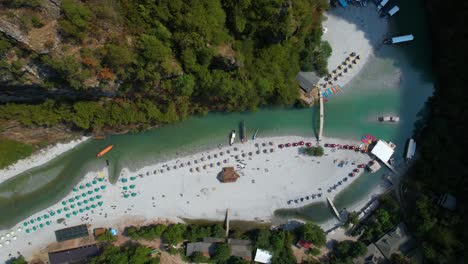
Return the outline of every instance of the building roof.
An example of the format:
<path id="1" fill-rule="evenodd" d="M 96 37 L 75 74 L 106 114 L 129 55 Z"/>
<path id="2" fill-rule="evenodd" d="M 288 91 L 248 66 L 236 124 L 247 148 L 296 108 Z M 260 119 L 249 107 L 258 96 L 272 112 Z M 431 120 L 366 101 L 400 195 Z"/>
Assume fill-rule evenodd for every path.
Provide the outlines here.
<path id="1" fill-rule="evenodd" d="M 304 240 L 300 240 L 297 244 L 298 247 L 306 249 L 310 249 L 312 245 L 313 244 L 308 241 Z"/>
<path id="2" fill-rule="evenodd" d="M 297 74 L 296 79 L 298 82 L 300 87 L 307 92 L 310 92 L 315 85 L 317 84 L 320 79 L 319 75 L 318 77 L 314 72 L 302 72 L 302 71 Z"/>
<path id="3" fill-rule="evenodd" d="M 440 205 L 445 208 L 453 211 L 454 209 L 455 211 L 457 202 L 455 197 L 450 194 L 447 193 L 447 194 L 442 195 L 439 200 L 439 205 Z"/>
<path id="4" fill-rule="evenodd" d="M 375 146 L 373 148 L 371 152 L 374 155 L 382 161 L 384 162 L 388 162 L 394 152 L 394 148 L 392 148 L 392 146 L 384 141 L 380 140 L 379 140 Z"/>
<path id="5" fill-rule="evenodd" d="M 56 230 L 55 233 L 57 242 L 60 242 L 77 238 L 89 236 L 88 228 L 86 224 L 82 224 L 84 225 L 80 225 L 62 229 Z"/>
<path id="6" fill-rule="evenodd" d="M 86 260 L 99 254 L 99 250 L 96 244 L 91 244 L 93 245 L 89 245 L 70 249 L 48 253 L 49 259 L 50 264 L 74 263 L 80 263 Z"/>
<path id="7" fill-rule="evenodd" d="M 374 160 L 372 161 L 368 164 L 368 167 L 371 172 L 375 172 L 379 170 L 381 167 L 381 166 L 378 161 Z"/>
<path id="8" fill-rule="evenodd" d="M 202 240 L 202 242 L 209 243 L 221 243 L 225 242 L 225 239 L 223 238 L 206 237 L 205 237 Z"/>
<path id="9" fill-rule="evenodd" d="M 400 252 L 404 254 L 411 248 L 414 241 L 407 232 L 406 225 L 402 222 L 394 228 L 394 229 L 383 236 L 375 243 L 377 247 L 388 260 L 393 253 Z"/>
<path id="10" fill-rule="evenodd" d="M 252 244 L 253 243 L 249 240 L 235 239 L 231 239 L 231 238 L 227 240 L 227 243 L 231 245 L 243 245 L 247 246 Z"/>
<path id="11" fill-rule="evenodd" d="M 220 175 L 220 181 L 223 182 L 234 182 L 240 177 L 235 171 L 233 167 L 224 167 Z"/>
<path id="12" fill-rule="evenodd" d="M 240 257 L 246 260 L 251 260 L 251 256 L 252 254 L 250 249 L 248 245 L 235 245 L 231 244 L 230 246 L 231 250 L 231 255 L 234 256 Z"/>
<path id="13" fill-rule="evenodd" d="M 254 260 L 256 262 L 268 264 L 272 262 L 271 261 L 272 255 L 268 251 L 257 248 Z"/>
<path id="14" fill-rule="evenodd" d="M 101 235 L 106 233 L 107 229 L 105 228 L 95 228 L 93 231 L 95 237 L 97 237 Z"/>
<path id="15" fill-rule="evenodd" d="M 197 252 L 201 252 L 203 255 L 208 256 L 213 255 L 215 251 L 216 243 L 196 242 L 192 243 L 189 243 L 187 244 L 186 253 L 187 256 L 191 256 L 193 253 Z"/>
<path id="16" fill-rule="evenodd" d="M 383 255 L 373 242 L 372 244 L 368 245 L 367 248 L 367 253 L 363 256 L 354 259 L 354 263 L 357 264 L 386 264 L 390 262 L 383 256 Z"/>

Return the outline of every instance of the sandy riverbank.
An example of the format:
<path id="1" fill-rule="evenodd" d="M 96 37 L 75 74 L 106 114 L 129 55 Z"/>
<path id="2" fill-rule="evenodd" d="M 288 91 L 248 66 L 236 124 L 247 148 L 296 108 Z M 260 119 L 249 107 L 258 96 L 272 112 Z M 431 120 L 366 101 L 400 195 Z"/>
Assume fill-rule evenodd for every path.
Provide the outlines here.
<path id="1" fill-rule="evenodd" d="M 357 178 L 347 176 L 358 164 L 367 163 L 370 159 L 369 155 L 347 150 L 334 150 L 326 147 L 324 157 L 310 157 L 299 153 L 300 147 L 279 148 L 278 144 L 298 141 L 315 142 L 313 138 L 291 137 L 266 138 L 232 146 L 218 148 L 144 167 L 136 171 L 123 170 L 119 180 L 114 186 L 108 183 L 106 169 L 103 174 L 96 172 L 89 172 L 71 193 L 60 202 L 22 221 L 11 229 L 0 231 L 3 246 L 0 250 L 0 259 L 6 259 L 9 253 L 15 254 L 18 250 L 28 257 L 55 240 L 53 231 L 65 226 L 56 222 L 60 218 L 64 218 L 67 226 L 85 223 L 90 224 L 92 228 L 101 226 L 122 228 L 128 224 L 129 219 L 143 223 L 158 219 L 202 218 L 215 220 L 224 219 L 226 208 L 230 209 L 232 219 L 269 221 L 276 209 L 296 207 L 319 201 L 325 201 L 326 197 L 332 198 Z M 241 177 L 234 183 L 220 183 L 216 176 L 224 166 L 234 166 Z M 323 143 L 350 144 L 359 145 L 358 141 L 331 139 L 324 138 Z M 12 231 L 16 232 L 7 239 L 6 234 Z M 343 167 L 337 166 L 343 160 Z M 51 211 L 55 212 L 54 216 L 49 215 Z M 330 187 L 337 186 L 329 192 Z M 38 231 L 32 231 L 34 226 Z M 38 223 L 37 217 L 41 217 Z"/>
<path id="2" fill-rule="evenodd" d="M 4 169 L 0 170 L 0 183 L 1 183 L 23 172 L 46 163 L 64 153 L 69 150 L 73 149 L 73 148 L 89 139 L 89 137 L 82 137 L 82 138 L 65 143 L 59 143 L 55 145 L 47 147 L 47 148 L 40 150 L 29 157 L 18 161 Z"/>
<path id="3" fill-rule="evenodd" d="M 371 5 L 364 7 L 350 5 L 346 8 L 337 7 L 325 13 L 326 19 L 322 25 L 326 30 L 323 36 L 323 40 L 328 41 L 332 48 L 332 53 L 328 61 L 328 69 L 331 74 L 335 69 L 337 74 L 333 75 L 339 77 L 336 81 L 332 79 L 332 85 L 339 84 L 346 90 L 346 86 L 353 78 L 357 77 L 359 73 L 369 59 L 381 45 L 387 35 L 388 27 L 388 20 L 380 17 L 375 6 Z M 353 51 L 361 57 L 355 65 L 351 62 L 356 58 L 351 56 L 351 60 L 346 65 L 352 64 L 352 68 L 348 68 L 347 72 L 343 72 L 345 67 L 342 64 Z M 320 87 L 328 82 L 323 77 L 319 82 Z M 342 65 L 343 69 L 337 69 L 338 65 Z M 337 76 L 340 72 L 343 76 Z"/>

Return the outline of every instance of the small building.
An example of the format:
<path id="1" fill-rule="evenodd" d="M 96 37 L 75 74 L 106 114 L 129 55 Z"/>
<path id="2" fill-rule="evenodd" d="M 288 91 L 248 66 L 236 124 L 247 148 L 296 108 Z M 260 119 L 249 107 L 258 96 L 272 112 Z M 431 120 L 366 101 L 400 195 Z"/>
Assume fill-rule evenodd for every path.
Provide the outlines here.
<path id="1" fill-rule="evenodd" d="M 92 257 L 99 255 L 99 249 L 95 243 L 91 245 L 83 246 L 75 248 L 53 252 L 48 252 L 49 259 L 49 263 L 52 264 L 79 263 L 84 263 Z"/>
<path id="2" fill-rule="evenodd" d="M 438 204 L 444 208 L 454 211 L 456 208 L 456 204 L 457 202 L 455 197 L 450 194 L 446 193 L 446 194 L 440 196 L 439 201 L 438 199 Z"/>
<path id="3" fill-rule="evenodd" d="M 401 253 L 404 255 L 408 253 L 415 245 L 415 241 L 412 238 L 407 231 L 406 225 L 402 221 L 392 230 L 381 237 L 375 244 L 382 254 L 387 260 L 390 260 L 392 253 Z"/>
<path id="4" fill-rule="evenodd" d="M 312 243 L 308 241 L 304 240 L 299 240 L 297 244 L 295 245 L 299 248 L 302 248 L 306 250 L 310 249 L 312 247 Z"/>
<path id="5" fill-rule="evenodd" d="M 368 170 L 372 173 L 373 173 L 377 171 L 381 168 L 381 165 L 375 160 L 371 161 L 370 161 L 367 166 Z"/>
<path id="6" fill-rule="evenodd" d="M 209 257 L 215 253 L 216 245 L 217 243 L 196 242 L 195 242 L 193 243 L 188 243 L 187 245 L 186 252 L 186 256 L 190 257 L 191 255 L 192 257 L 193 253 L 198 252 L 202 253 L 205 257 Z"/>
<path id="7" fill-rule="evenodd" d="M 255 256 L 254 261 L 260 263 L 269 264 L 271 263 L 271 259 L 272 257 L 271 253 L 265 250 L 263 250 L 259 248 L 257 248 Z"/>
<path id="8" fill-rule="evenodd" d="M 300 71 L 296 76 L 296 79 L 298 82 L 301 89 L 306 93 L 310 93 L 315 86 L 316 86 L 320 79 L 319 75 L 318 77 L 314 72 L 304 72 Z"/>
<path id="9" fill-rule="evenodd" d="M 227 238 L 227 243 L 231 245 L 241 245 L 248 246 L 252 245 L 252 241 L 248 240 L 236 239 L 229 238 L 228 240 Z"/>
<path id="10" fill-rule="evenodd" d="M 225 167 L 221 170 L 223 171 L 218 175 L 219 180 L 223 183 L 236 182 L 239 177 L 240 177 L 235 171 L 233 167 Z"/>
<path id="11" fill-rule="evenodd" d="M 390 142 L 388 143 L 382 140 L 379 140 L 376 145 L 375 145 L 371 151 L 371 153 L 377 157 L 380 160 L 385 163 L 388 163 L 394 152 L 395 146 L 394 144 Z"/>
<path id="12" fill-rule="evenodd" d="M 247 261 L 251 261 L 252 259 L 252 253 L 249 247 L 249 245 L 242 245 L 234 244 L 230 244 L 231 252 L 231 256 L 234 256 L 239 257 Z"/>
<path id="13" fill-rule="evenodd" d="M 225 238 L 220 238 L 208 237 L 204 237 L 202 240 L 202 242 L 209 243 L 223 243 L 225 242 Z"/>
<path id="14" fill-rule="evenodd" d="M 89 235 L 89 233 L 88 228 L 86 224 L 82 224 L 82 225 L 75 226 L 57 230 L 55 232 L 57 242 L 60 242 L 73 239 L 90 236 Z"/>
<path id="15" fill-rule="evenodd" d="M 106 228 L 96 228 L 93 230 L 93 234 L 96 239 L 101 235 L 105 234 L 107 230 Z"/>
<path id="16" fill-rule="evenodd" d="M 357 264 L 385 264 L 389 263 L 373 242 L 372 244 L 368 245 L 367 248 L 367 253 L 363 256 L 354 259 L 354 263 Z"/>

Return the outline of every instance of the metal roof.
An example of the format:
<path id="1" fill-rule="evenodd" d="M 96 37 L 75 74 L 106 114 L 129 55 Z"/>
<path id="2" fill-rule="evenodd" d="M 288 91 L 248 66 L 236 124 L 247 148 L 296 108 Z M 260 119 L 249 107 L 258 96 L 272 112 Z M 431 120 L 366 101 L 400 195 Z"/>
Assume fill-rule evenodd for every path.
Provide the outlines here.
<path id="1" fill-rule="evenodd" d="M 55 252 L 48 252 L 50 264 L 54 264 L 75 263 L 80 263 L 86 260 L 99 254 L 99 249 L 96 244 L 84 246 Z"/>
<path id="2" fill-rule="evenodd" d="M 75 226 L 63 229 L 57 230 L 55 232 L 57 242 L 60 242 L 77 238 L 89 236 L 88 228 L 87 225 L 83 224 L 84 225 Z"/>
<path id="3" fill-rule="evenodd" d="M 384 162 L 388 162 L 394 152 L 394 149 L 387 143 L 385 141 L 379 140 L 372 150 L 371 153 Z"/>
<path id="4" fill-rule="evenodd" d="M 320 79 L 319 75 L 318 77 L 314 72 L 302 72 L 302 71 L 297 74 L 296 79 L 299 82 L 299 86 L 307 92 L 310 92 L 315 85 L 317 84 Z"/>

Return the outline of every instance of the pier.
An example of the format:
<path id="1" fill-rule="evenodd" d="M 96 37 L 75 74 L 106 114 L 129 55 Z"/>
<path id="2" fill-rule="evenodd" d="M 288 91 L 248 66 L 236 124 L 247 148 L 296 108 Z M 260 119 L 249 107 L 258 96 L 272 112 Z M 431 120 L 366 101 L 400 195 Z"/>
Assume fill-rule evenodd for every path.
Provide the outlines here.
<path id="1" fill-rule="evenodd" d="M 338 211 L 330 198 L 327 197 L 328 204 L 329 204 L 338 220 L 341 221 L 341 218 Z"/>
<path id="2" fill-rule="evenodd" d="M 320 115 L 320 121 L 319 128 L 318 141 L 321 141 L 323 133 L 324 114 L 323 97 L 323 96 L 321 92 L 319 92 L 319 97 Z"/>

